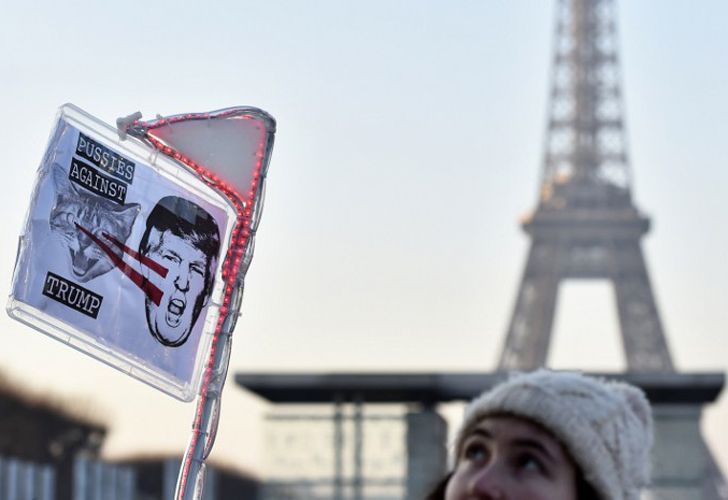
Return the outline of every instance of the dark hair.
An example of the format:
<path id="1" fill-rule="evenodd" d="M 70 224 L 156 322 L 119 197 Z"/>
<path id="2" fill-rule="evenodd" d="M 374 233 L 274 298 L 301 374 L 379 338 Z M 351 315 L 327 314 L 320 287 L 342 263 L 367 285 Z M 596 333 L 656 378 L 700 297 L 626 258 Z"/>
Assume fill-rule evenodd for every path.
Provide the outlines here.
<path id="1" fill-rule="evenodd" d="M 445 494 L 448 483 L 453 474 L 452 470 L 446 474 L 443 478 L 439 480 L 424 500 L 445 500 Z"/>
<path id="2" fill-rule="evenodd" d="M 187 240 L 206 255 L 207 259 L 204 296 L 208 294 L 210 290 L 212 279 L 210 266 L 213 260 L 217 257 L 220 247 L 220 240 L 218 227 L 216 222 L 210 214 L 198 205 L 188 200 L 175 196 L 168 196 L 159 200 L 149 215 L 146 220 L 146 227 L 139 245 L 139 252 L 145 255 L 150 251 L 149 236 L 153 227 L 162 233 L 167 230 L 176 236 Z"/>
<path id="3" fill-rule="evenodd" d="M 202 251 L 210 260 L 218 255 L 220 243 L 219 233 L 217 223 L 210 214 L 198 205 L 186 199 L 174 196 L 168 196 L 159 200 L 147 218 L 145 231 L 140 242 L 140 249 L 145 252 L 149 250 L 149 236 L 151 229 L 155 228 L 161 232 L 168 230 L 177 236 L 191 241 L 194 246 Z"/>
<path id="4" fill-rule="evenodd" d="M 577 468 L 576 475 L 576 492 L 578 500 L 602 500 L 601 495 L 598 494 L 596 490 L 591 484 L 587 482 L 581 470 Z"/>

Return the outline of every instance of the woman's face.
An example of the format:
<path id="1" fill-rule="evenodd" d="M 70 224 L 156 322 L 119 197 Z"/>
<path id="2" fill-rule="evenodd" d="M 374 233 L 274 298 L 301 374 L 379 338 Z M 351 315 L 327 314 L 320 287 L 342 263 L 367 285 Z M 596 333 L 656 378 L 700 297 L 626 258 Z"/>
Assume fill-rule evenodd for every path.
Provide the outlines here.
<path id="1" fill-rule="evenodd" d="M 445 500 L 497 500 L 576 500 L 576 468 L 560 442 L 538 425 L 524 419 L 508 416 L 484 417 L 465 436 L 458 454 L 456 468 L 446 487 Z"/>

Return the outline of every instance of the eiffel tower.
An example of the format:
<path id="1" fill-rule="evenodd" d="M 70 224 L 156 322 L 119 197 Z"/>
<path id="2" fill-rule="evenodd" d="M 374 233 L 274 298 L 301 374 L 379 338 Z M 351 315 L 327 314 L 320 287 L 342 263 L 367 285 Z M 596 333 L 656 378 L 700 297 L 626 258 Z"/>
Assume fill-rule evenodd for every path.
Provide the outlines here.
<path id="1" fill-rule="evenodd" d="M 649 219 L 640 213 L 633 203 L 629 161 L 624 128 L 616 38 L 614 5 L 612 1 L 559 1 L 551 90 L 551 98 L 540 196 L 537 209 L 523 225 L 532 242 L 500 364 L 502 369 L 532 369 L 546 364 L 559 283 L 568 278 L 594 278 L 611 280 L 614 286 L 627 367 L 632 371 L 673 371 L 673 364 L 651 287 L 640 240 L 649 228 Z"/>
<path id="2" fill-rule="evenodd" d="M 553 52 L 550 103 L 540 193 L 536 210 L 522 224 L 532 241 L 499 364 L 501 370 L 529 370 L 546 365 L 559 284 L 567 278 L 610 280 L 614 287 L 619 323 L 628 372 L 667 377 L 677 377 L 654 297 L 640 241 L 649 230 L 650 220 L 635 207 L 631 185 L 631 174 L 625 131 L 617 45 L 615 4 L 613 0 L 559 0 L 557 7 L 556 34 Z M 705 465 L 695 476 L 704 478 L 691 495 L 686 488 L 680 492 L 664 487 L 650 498 L 727 498 L 725 482 L 698 430 L 699 408 L 691 425 L 692 447 Z M 674 414 L 656 408 L 657 438 L 656 459 L 666 465 L 663 469 L 675 468 L 674 446 L 670 453 L 664 441 L 675 438 L 667 435 L 660 444 L 661 421 L 674 421 Z M 668 472 L 662 483 L 675 482 Z"/>

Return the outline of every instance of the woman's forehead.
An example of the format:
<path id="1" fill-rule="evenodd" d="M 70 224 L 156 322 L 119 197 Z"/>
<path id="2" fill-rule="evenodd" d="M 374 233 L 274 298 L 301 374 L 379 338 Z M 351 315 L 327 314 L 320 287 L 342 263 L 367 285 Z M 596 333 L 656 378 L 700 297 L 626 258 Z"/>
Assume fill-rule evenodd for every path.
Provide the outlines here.
<path id="1" fill-rule="evenodd" d="M 481 428 L 495 430 L 499 430 L 503 432 L 514 432 L 547 437 L 551 439 L 555 439 L 552 433 L 545 428 L 540 424 L 530 419 L 518 416 L 506 414 L 498 414 L 485 416 L 476 421 L 474 428 Z"/>
<path id="2" fill-rule="evenodd" d="M 554 453 L 557 456 L 562 456 L 568 459 L 568 455 L 565 450 L 562 444 L 550 431 L 541 425 L 531 420 L 517 416 L 505 415 L 493 415 L 483 417 L 477 421 L 468 434 L 478 433 L 494 439 L 506 442 L 517 442 L 525 440 L 532 440 L 537 441 Z"/>

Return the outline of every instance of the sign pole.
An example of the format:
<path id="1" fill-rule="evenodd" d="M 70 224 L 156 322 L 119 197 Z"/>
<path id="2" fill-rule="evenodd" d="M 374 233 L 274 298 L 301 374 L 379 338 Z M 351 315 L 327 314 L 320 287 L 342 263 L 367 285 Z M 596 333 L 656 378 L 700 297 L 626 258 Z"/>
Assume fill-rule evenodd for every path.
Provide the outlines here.
<path id="1" fill-rule="evenodd" d="M 206 183 L 222 194 L 235 209 L 238 215 L 232 234 L 231 243 L 223 262 L 222 277 L 226 285 L 219 316 L 197 400 L 190 441 L 182 461 L 174 496 L 175 500 L 198 500 L 202 498 L 206 467 L 205 462 L 213 447 L 218 427 L 222 391 L 226 378 L 230 355 L 232 335 L 241 307 L 244 285 L 244 278 L 253 255 L 254 239 L 261 212 L 265 181 L 275 130 L 275 120 L 258 108 L 238 107 L 210 113 L 185 114 L 146 122 L 139 121 L 139 114 L 117 120 L 120 136 L 128 134 L 141 139 L 196 173 Z M 232 124 L 247 132 L 247 138 L 255 136 L 254 151 L 235 149 L 242 138 L 226 135 L 230 143 L 220 143 L 210 125 L 215 120 L 238 120 Z M 196 135 L 190 135 L 189 130 L 177 128 L 172 130 L 175 125 L 184 122 L 201 122 Z M 252 165 L 245 165 L 245 157 L 253 158 Z"/>

